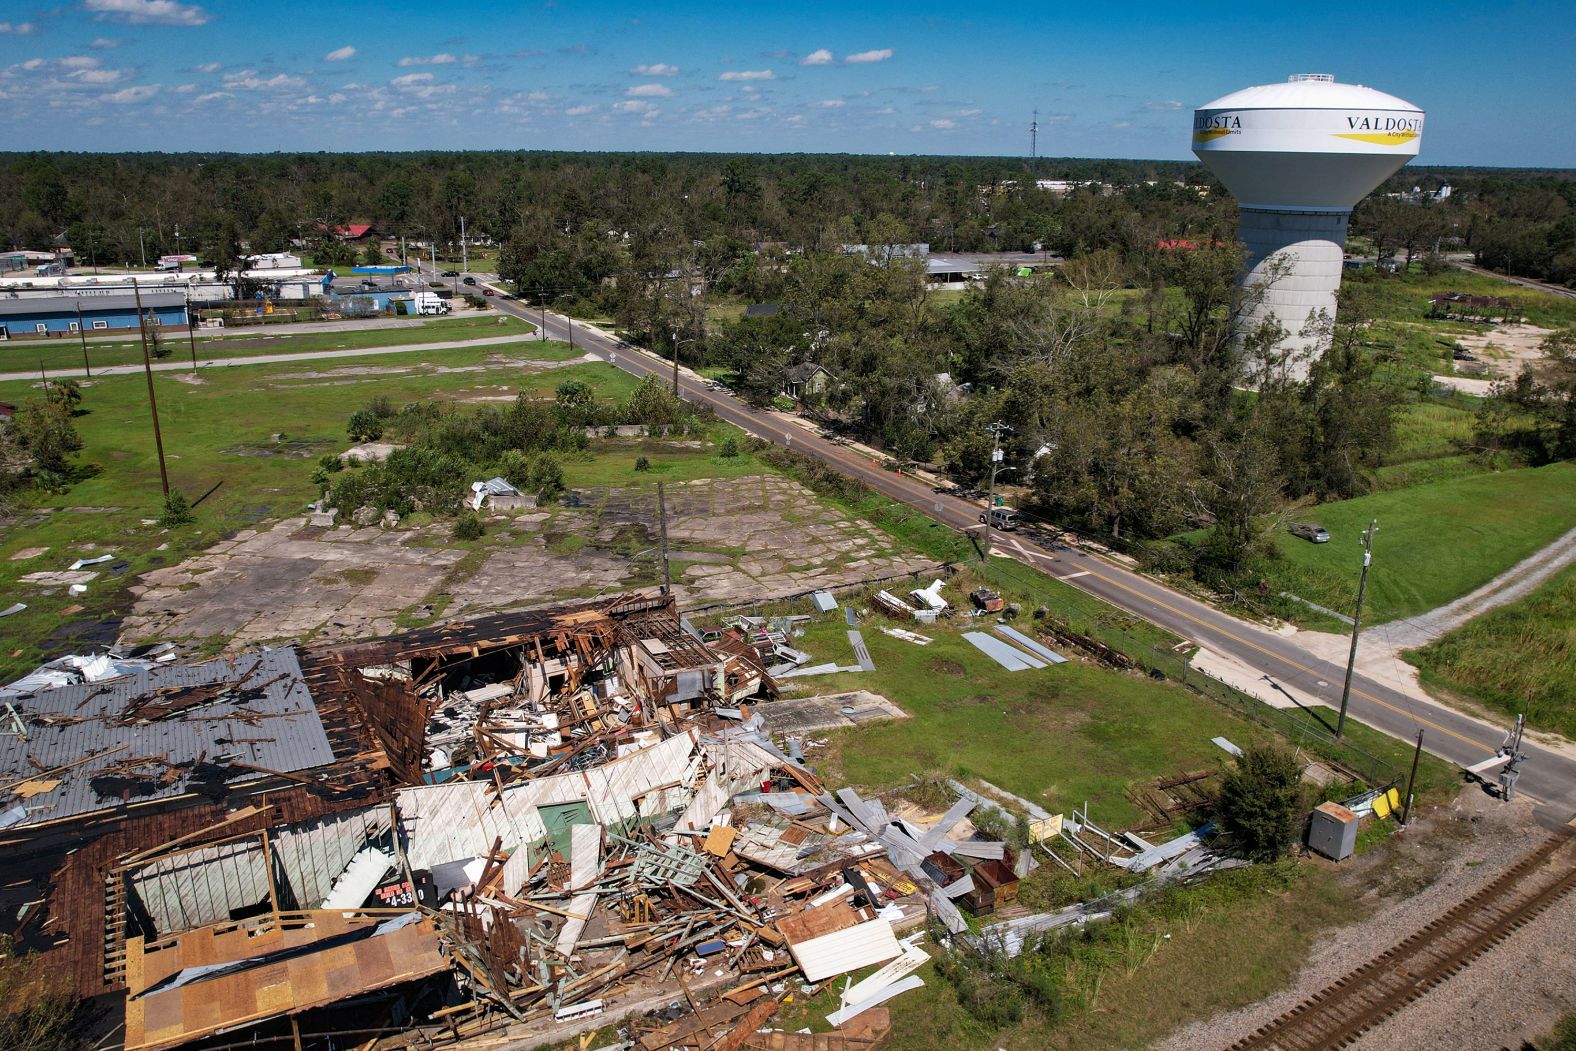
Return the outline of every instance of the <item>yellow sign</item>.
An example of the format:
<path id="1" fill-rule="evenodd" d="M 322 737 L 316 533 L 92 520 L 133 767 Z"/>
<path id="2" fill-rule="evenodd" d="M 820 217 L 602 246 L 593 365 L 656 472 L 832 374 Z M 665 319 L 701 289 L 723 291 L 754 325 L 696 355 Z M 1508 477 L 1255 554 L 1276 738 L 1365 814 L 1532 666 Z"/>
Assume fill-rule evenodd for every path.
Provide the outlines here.
<path id="1" fill-rule="evenodd" d="M 1403 145 L 1419 138 L 1421 133 L 1411 130 L 1392 132 L 1360 133 L 1337 133 L 1332 136 L 1357 141 L 1388 146 L 1394 146 Z"/>
<path id="2" fill-rule="evenodd" d="M 1057 814 L 1042 820 L 1031 820 L 1029 824 L 1029 831 L 1033 842 L 1043 842 L 1056 836 L 1061 832 L 1063 825 L 1063 815 Z"/>
<path id="3" fill-rule="evenodd" d="M 1210 141 L 1233 134 L 1232 130 L 1228 128 L 1218 127 L 1214 127 L 1196 131 L 1193 137 L 1195 141 L 1205 142 Z"/>

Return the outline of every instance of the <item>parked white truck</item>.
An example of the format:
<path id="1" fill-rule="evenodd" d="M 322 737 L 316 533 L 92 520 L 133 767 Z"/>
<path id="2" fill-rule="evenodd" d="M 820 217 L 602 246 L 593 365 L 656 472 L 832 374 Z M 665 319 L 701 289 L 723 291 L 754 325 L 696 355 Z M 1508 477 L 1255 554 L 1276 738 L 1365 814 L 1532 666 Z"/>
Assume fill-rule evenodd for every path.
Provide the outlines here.
<path id="1" fill-rule="evenodd" d="M 435 293 L 428 291 L 417 291 L 410 294 L 408 312 L 412 314 L 425 315 L 444 315 L 451 312 L 450 304 Z"/>

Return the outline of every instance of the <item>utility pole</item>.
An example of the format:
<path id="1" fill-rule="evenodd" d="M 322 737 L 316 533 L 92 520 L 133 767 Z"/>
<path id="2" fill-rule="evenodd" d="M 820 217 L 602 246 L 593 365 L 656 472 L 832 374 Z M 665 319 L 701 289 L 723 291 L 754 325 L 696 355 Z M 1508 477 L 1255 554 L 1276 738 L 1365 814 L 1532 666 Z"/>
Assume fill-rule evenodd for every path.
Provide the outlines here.
<path id="1" fill-rule="evenodd" d="M 466 239 L 465 226 L 465 217 L 461 216 L 460 219 L 461 239 L 462 257 L 462 272 L 468 272 L 468 247 Z"/>
<path id="2" fill-rule="evenodd" d="M 161 478 L 161 483 L 164 499 L 168 501 L 170 490 L 158 416 L 151 362 L 147 339 L 147 331 L 140 299 L 140 289 L 134 277 L 132 283 L 139 321 L 139 331 L 144 359 L 146 377 L 150 407 Z"/>
<path id="3" fill-rule="evenodd" d="M 992 545 L 992 531 L 991 518 L 994 507 L 996 478 L 1003 455 L 1000 446 L 1000 437 L 1002 432 L 1012 430 L 1004 422 L 996 421 L 986 427 L 993 433 L 993 448 L 991 456 L 991 470 L 984 521 L 985 525 L 985 542 L 981 560 L 987 562 Z"/>
<path id="4" fill-rule="evenodd" d="M 139 227 L 138 231 L 139 239 L 139 247 L 141 258 L 141 267 L 146 270 L 146 255 L 143 229 Z"/>
<path id="5" fill-rule="evenodd" d="M 663 582 L 662 593 L 666 595 L 671 593 L 671 571 L 664 487 L 663 482 L 659 480 L 657 485 L 659 527 L 661 539 L 661 553 L 663 569 Z"/>
<path id="6" fill-rule="evenodd" d="M 1413 796 L 1413 790 L 1424 734 L 1424 729 L 1418 729 L 1415 751 L 1407 784 L 1406 796 L 1399 825 L 1403 828 L 1407 825 Z"/>
<path id="7" fill-rule="evenodd" d="M 75 297 L 75 306 L 78 322 L 78 330 L 83 355 L 84 369 L 87 378 L 91 379 L 91 371 L 89 361 L 85 330 L 85 325 L 80 304 L 80 297 Z"/>
<path id="8" fill-rule="evenodd" d="M 196 320 L 193 316 L 189 303 L 186 308 L 188 331 L 188 335 L 192 369 L 195 371 L 197 367 L 197 360 L 195 348 L 195 337 L 194 333 Z"/>
<path id="9" fill-rule="evenodd" d="M 1348 663 L 1341 698 L 1340 707 L 1335 735 L 1338 740 L 1343 736 L 1355 663 L 1367 577 L 1371 563 L 1371 556 L 1373 536 L 1377 529 L 1377 520 L 1372 518 L 1370 526 L 1363 534 L 1364 553 L 1354 614 Z"/>
<path id="10" fill-rule="evenodd" d="M 1037 109 L 1033 110 L 1033 118 L 1031 122 L 1031 160 L 1037 159 L 1037 134 L 1038 130 Z"/>

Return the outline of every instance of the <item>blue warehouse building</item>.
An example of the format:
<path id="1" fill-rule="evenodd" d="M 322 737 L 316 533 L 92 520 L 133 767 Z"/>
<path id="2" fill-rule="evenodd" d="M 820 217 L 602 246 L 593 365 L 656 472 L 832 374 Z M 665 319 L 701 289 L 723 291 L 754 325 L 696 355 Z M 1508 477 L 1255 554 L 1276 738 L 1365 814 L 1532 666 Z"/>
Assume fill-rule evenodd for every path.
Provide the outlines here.
<path id="1" fill-rule="evenodd" d="M 108 293 L 0 296 L 0 339 L 35 335 L 65 336 L 78 334 L 79 329 L 91 333 L 139 328 L 136 296 L 117 291 Z M 188 322 L 185 292 L 178 290 L 149 290 L 141 293 L 142 313 L 156 318 L 160 327 L 186 326 Z"/>

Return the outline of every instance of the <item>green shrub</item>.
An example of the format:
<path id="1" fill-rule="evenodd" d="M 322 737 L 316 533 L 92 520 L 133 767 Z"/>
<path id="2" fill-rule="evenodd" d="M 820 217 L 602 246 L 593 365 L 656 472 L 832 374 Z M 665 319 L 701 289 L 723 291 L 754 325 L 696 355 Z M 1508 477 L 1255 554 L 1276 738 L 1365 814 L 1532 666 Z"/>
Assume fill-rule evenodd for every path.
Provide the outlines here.
<path id="1" fill-rule="evenodd" d="M 352 414 L 347 425 L 347 432 L 351 440 L 358 442 L 375 441 L 383 436 L 383 422 L 381 418 L 366 409 L 361 409 Z"/>
<path id="2" fill-rule="evenodd" d="M 173 527 L 188 524 L 194 521 L 194 516 L 188 500 L 179 489 L 171 489 L 164 502 L 163 509 L 159 521 L 160 526 Z"/>
<path id="3" fill-rule="evenodd" d="M 740 452 L 738 444 L 735 438 L 731 436 L 723 441 L 719 449 L 719 455 L 724 458 L 734 458 L 738 456 Z"/>
<path id="4" fill-rule="evenodd" d="M 648 472 L 652 466 L 647 456 L 642 455 L 636 458 L 634 465 L 634 470 L 638 472 Z"/>
<path id="5" fill-rule="evenodd" d="M 1252 744 L 1246 748 L 1234 767 L 1223 777 L 1219 802 L 1219 816 L 1223 830 L 1232 837 L 1240 851 L 1251 860 L 1262 862 L 1274 861 L 1286 853 L 1295 839 L 1303 811 L 1303 794 L 1299 765 L 1294 755 L 1280 746 L 1271 744 Z"/>
<path id="6" fill-rule="evenodd" d="M 485 535 L 485 525 L 481 517 L 474 513 L 458 517 L 452 531 L 453 538 L 457 540 L 468 541 L 480 539 Z"/>

